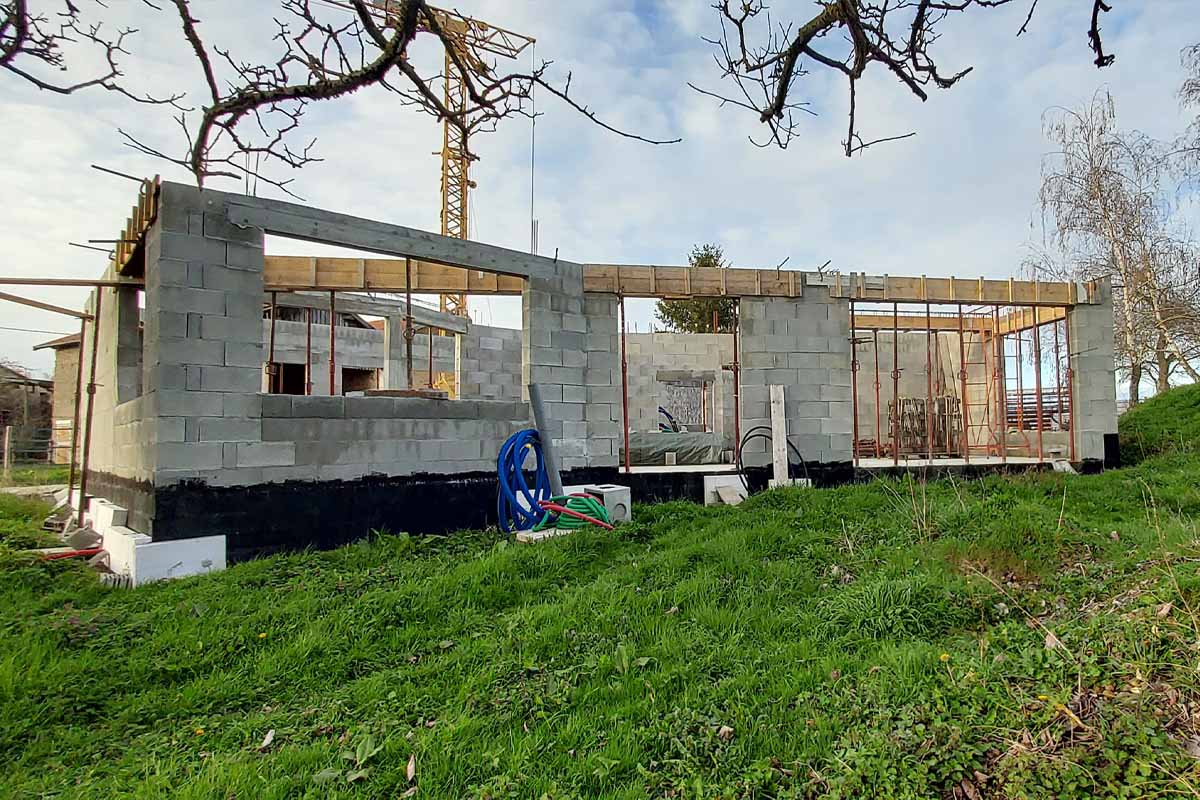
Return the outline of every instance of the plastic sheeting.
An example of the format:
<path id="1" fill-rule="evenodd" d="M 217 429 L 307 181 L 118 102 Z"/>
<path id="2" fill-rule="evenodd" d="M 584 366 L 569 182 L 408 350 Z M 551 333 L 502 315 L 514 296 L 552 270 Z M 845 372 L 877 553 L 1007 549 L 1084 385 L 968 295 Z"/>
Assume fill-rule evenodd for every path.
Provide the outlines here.
<path id="1" fill-rule="evenodd" d="M 720 463 L 722 444 L 721 437 L 714 433 L 706 432 L 643 432 L 631 431 L 630 436 L 630 464 L 638 466 L 666 466 L 666 454 L 672 452 L 676 454 L 675 463 L 679 465 L 692 465 Z M 620 462 L 624 464 L 624 453 L 623 448 L 620 454 Z"/>

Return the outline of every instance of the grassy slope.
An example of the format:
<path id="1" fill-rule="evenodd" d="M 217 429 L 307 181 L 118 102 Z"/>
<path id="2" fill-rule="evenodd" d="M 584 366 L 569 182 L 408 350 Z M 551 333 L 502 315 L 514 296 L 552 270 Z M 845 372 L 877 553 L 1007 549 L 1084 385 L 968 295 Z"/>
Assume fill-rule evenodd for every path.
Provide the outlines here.
<path id="1" fill-rule="evenodd" d="M 1154 397 L 1134 407 L 1122 416 L 1120 426 L 1122 457 L 1128 461 L 1141 460 L 1145 455 L 1170 451 L 1195 453 L 1200 451 L 1200 384 L 1175 388 Z"/>
<path id="2" fill-rule="evenodd" d="M 1200 604 L 1198 459 L 1178 453 L 1094 477 L 1038 476 L 928 485 L 897 482 L 816 492 L 789 489 L 758 496 L 735 510 L 672 504 L 637 510 L 638 522 L 614 534 L 584 533 L 534 547 L 511 546 L 483 533 L 423 541 L 390 536 L 331 552 L 272 557 L 215 575 L 129 591 L 102 591 L 88 574 L 62 564 L 29 564 L 8 555 L 0 584 L 0 796 L 244 798 L 400 796 L 407 789 L 406 766 L 414 756 L 419 797 L 888 797 L 990 796 L 1159 796 L 1190 793 L 1200 776 L 1185 746 L 1196 732 L 1183 704 L 1198 700 L 1194 644 L 1200 625 L 1188 609 Z M 367 775 L 347 783 L 345 751 L 360 749 Z M 263 753 L 257 748 L 270 729 L 275 740 Z M 1046 649 L 1048 630 L 1065 646 Z"/>

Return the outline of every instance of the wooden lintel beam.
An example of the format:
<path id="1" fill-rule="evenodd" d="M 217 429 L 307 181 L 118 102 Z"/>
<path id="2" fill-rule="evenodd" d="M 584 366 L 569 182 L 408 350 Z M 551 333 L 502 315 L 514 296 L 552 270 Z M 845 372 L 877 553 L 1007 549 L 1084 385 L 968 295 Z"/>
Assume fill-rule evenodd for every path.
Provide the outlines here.
<path id="1" fill-rule="evenodd" d="M 828 287 L 831 297 L 850 300 L 963 305 L 968 307 L 1012 305 L 1054 307 L 1072 306 L 1077 300 L 1074 283 L 894 276 L 850 276 L 844 281 L 835 276 L 772 269 L 712 268 L 648 265 L 587 264 L 583 266 L 584 291 L 632 297 L 679 299 L 691 297 L 802 297 L 805 285 Z M 353 290 L 406 291 L 404 258 L 320 258 L 268 255 L 265 259 L 265 285 L 267 289 Z M 525 281 L 519 276 L 448 265 L 440 261 L 412 258 L 412 291 L 424 294 L 515 295 L 522 293 Z"/>

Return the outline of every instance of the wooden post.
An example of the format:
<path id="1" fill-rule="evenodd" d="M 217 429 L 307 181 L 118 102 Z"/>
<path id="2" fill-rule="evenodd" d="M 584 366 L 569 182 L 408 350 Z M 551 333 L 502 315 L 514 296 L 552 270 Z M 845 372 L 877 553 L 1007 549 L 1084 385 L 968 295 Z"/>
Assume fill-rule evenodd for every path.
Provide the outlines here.
<path id="1" fill-rule="evenodd" d="M 785 403 L 785 388 L 781 385 L 770 385 L 772 457 L 774 486 L 787 486 L 789 475 L 787 452 L 787 433 Z"/>
<path id="2" fill-rule="evenodd" d="M 3 444 L 3 477 L 7 482 L 11 477 L 12 455 L 11 451 L 12 443 L 12 426 L 8 425 L 4 427 Z"/>
<path id="3" fill-rule="evenodd" d="M 560 497 L 564 495 L 564 490 L 558 464 L 552 436 L 548 434 L 546 425 L 545 412 L 539 385 L 532 383 L 528 385 L 529 399 L 542 448 L 543 459 L 551 486 L 551 492 L 554 497 Z"/>

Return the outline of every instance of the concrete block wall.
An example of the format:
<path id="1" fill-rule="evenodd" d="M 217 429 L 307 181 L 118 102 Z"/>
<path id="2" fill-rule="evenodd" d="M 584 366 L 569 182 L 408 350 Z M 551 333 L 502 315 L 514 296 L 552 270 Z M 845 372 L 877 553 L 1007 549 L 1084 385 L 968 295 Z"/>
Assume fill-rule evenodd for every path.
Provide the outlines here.
<path id="1" fill-rule="evenodd" d="M 1070 364 L 1073 377 L 1074 411 L 1072 426 L 1074 430 L 1077 460 L 1103 460 L 1105 455 L 1104 438 L 1117 433 L 1116 381 L 1114 354 L 1114 322 L 1110 282 L 1098 281 L 1097 304 L 1075 306 L 1070 312 L 1069 320 L 1071 341 Z"/>
<path id="2" fill-rule="evenodd" d="M 604 293 L 586 293 L 584 297 L 584 310 L 586 318 L 584 389 L 582 396 L 587 403 L 584 410 L 586 425 L 580 429 L 586 436 L 585 465 L 595 467 L 614 467 L 618 465 L 623 435 L 619 329 L 618 324 L 619 302 L 616 295 Z M 581 396 L 572 391 L 563 398 Z"/>
<path id="3" fill-rule="evenodd" d="M 454 337 L 453 370 L 457 373 L 459 397 L 463 399 L 486 399 L 520 401 L 522 396 L 521 374 L 522 334 L 520 330 L 471 324 L 467 334 Z"/>
<path id="4" fill-rule="evenodd" d="M 99 336 L 95 341 L 91 324 L 85 331 L 80 352 L 84 360 L 84 390 L 80 399 L 80 420 L 84 423 L 88 401 L 86 389 L 94 343 L 99 342 L 99 348 L 96 354 L 96 391 L 93 401 L 93 418 L 88 468 L 90 473 L 104 473 L 128 481 L 151 482 L 155 466 L 154 438 L 157 422 L 145 412 L 145 398 L 140 395 L 140 379 L 130 369 L 136 370 L 142 354 L 138 348 L 131 349 L 130 339 L 137 341 L 138 312 L 136 289 L 97 289 L 104 295 L 100 303 Z M 87 312 L 94 315 L 97 306 L 95 290 L 84 307 Z M 82 454 L 83 442 L 82 436 L 78 445 Z"/>
<path id="5" fill-rule="evenodd" d="M 263 397 L 262 441 L 252 452 L 263 459 L 262 482 L 351 480 L 368 475 L 406 476 L 424 473 L 449 474 L 495 471 L 496 457 L 505 438 L 531 425 L 526 401 L 476 401 L 378 397 L 331 397 L 274 395 Z M 289 466 L 274 466 L 281 456 L 292 462 Z"/>
<path id="6" fill-rule="evenodd" d="M 659 380 L 660 372 L 710 374 L 716 378 L 715 387 L 711 380 L 708 392 L 709 406 L 709 424 L 714 432 L 726 439 L 724 447 L 733 448 L 733 418 L 732 373 L 722 368 L 733 361 L 733 337 L 729 334 L 648 333 L 627 335 L 630 415 L 630 429 L 638 431 L 657 431 L 659 420 L 658 408 L 664 398 L 664 384 Z"/>
<path id="7" fill-rule="evenodd" d="M 147 234 L 143 364 L 144 411 L 156 420 L 154 485 L 163 486 L 194 478 L 234 485 L 256 482 L 259 465 L 244 456 L 261 440 L 261 426 L 263 255 L 262 230 L 237 228 L 226 220 L 226 195 L 173 183 L 162 184 L 159 218 Z"/>
<path id="8" fill-rule="evenodd" d="M 522 294 L 522 399 L 528 399 L 528 383 L 540 384 L 545 408 L 548 434 L 555 442 L 560 468 L 566 470 L 588 466 L 587 450 L 588 430 L 586 413 L 588 402 L 586 374 L 591 360 L 586 345 L 590 319 L 584 312 L 583 269 L 581 265 L 558 260 L 551 268 L 528 278 Z M 612 368 L 609 357 L 597 355 L 596 364 L 603 363 Z M 597 321 L 597 325 L 607 328 L 607 317 Z"/>
<path id="9" fill-rule="evenodd" d="M 789 438 L 808 462 L 842 462 L 852 460 L 852 429 L 849 308 L 847 302 L 830 298 L 826 287 L 807 285 L 801 297 L 787 299 L 745 298 L 741 300 L 741 400 L 743 433 L 758 425 L 770 426 L 769 385 L 784 385 Z M 765 439 L 748 443 L 744 458 L 747 465 L 760 466 L 770 464 L 770 453 Z"/>

